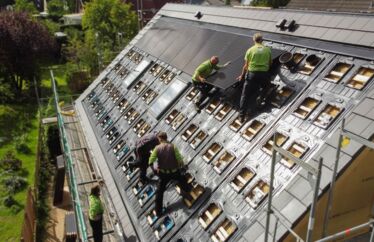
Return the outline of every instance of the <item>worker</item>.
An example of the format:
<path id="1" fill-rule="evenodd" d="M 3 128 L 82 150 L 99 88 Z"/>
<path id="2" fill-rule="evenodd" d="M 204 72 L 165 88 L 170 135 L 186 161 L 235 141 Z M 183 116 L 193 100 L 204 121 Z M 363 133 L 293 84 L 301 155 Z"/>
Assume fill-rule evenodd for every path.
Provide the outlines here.
<path id="1" fill-rule="evenodd" d="M 182 174 L 182 170 L 184 166 L 183 162 L 183 158 L 180 153 L 176 146 L 167 141 L 167 134 L 164 132 L 160 132 L 157 136 L 160 144 L 156 146 L 154 150 L 153 150 L 149 159 L 149 165 L 154 165 L 157 173 L 159 177 L 158 186 L 156 194 L 155 205 L 155 211 L 157 216 L 162 216 L 163 194 L 167 186 L 170 181 L 174 180 L 178 182 L 181 189 L 181 195 L 188 200 L 192 200 L 192 197 L 189 193 L 193 186 L 187 183 L 187 178 Z"/>
<path id="2" fill-rule="evenodd" d="M 102 203 L 100 199 L 100 186 L 101 185 L 97 184 L 91 188 L 91 192 L 89 198 L 89 222 L 91 226 L 94 242 L 102 242 L 103 240 L 103 233 L 102 229 L 103 217 L 103 213 L 104 211 Z"/>
<path id="3" fill-rule="evenodd" d="M 240 76 L 237 78 L 240 82 L 244 80 L 240 102 L 239 115 L 239 121 L 243 123 L 247 119 L 246 115 L 247 107 L 249 103 L 255 103 L 256 98 L 256 93 L 262 85 L 265 85 L 268 80 L 268 74 L 272 61 L 270 48 L 263 45 L 263 38 L 260 33 L 256 33 L 253 37 L 254 45 L 246 51 L 245 58 L 244 57 L 245 62 Z"/>
<path id="4" fill-rule="evenodd" d="M 216 56 L 212 56 L 210 59 L 205 61 L 198 66 L 195 71 L 192 77 L 192 83 L 196 89 L 200 90 L 200 96 L 196 103 L 195 104 L 196 109 L 199 113 L 201 110 L 201 106 L 203 102 L 208 96 L 209 93 L 213 87 L 213 86 L 207 83 L 206 80 L 213 72 L 214 70 L 218 70 L 221 68 L 225 67 L 230 64 L 230 61 L 226 63 L 223 65 L 218 65 L 220 59 Z"/>
<path id="5" fill-rule="evenodd" d="M 151 152 L 159 143 L 157 136 L 158 132 L 152 132 L 152 133 L 145 135 L 141 138 L 135 142 L 135 152 L 134 150 L 135 156 L 136 156 L 135 161 L 131 161 L 127 162 L 127 165 L 132 168 L 135 167 L 139 167 L 140 169 L 140 181 L 144 184 L 150 181 L 150 179 L 146 176 L 148 165 L 148 163 Z"/>

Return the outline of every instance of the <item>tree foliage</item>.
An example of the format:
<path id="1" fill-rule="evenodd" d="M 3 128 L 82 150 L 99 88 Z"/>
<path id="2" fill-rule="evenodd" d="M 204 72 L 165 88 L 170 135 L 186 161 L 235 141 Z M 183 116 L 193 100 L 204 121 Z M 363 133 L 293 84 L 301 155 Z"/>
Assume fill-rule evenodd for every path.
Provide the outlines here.
<path id="1" fill-rule="evenodd" d="M 92 43 L 97 47 L 99 51 L 109 48 L 111 51 L 115 51 L 120 41 L 120 36 L 122 36 L 128 40 L 133 38 L 137 31 L 137 17 L 135 12 L 131 10 L 131 4 L 126 4 L 120 0 L 94 0 L 85 5 L 85 15 L 83 16 L 82 23 L 83 27 L 86 31 L 86 42 Z"/>
<path id="2" fill-rule="evenodd" d="M 32 14 L 38 13 L 38 11 L 33 2 L 34 1 L 26 0 L 16 0 L 15 3 L 15 10 L 18 11 L 24 11 L 30 13 L 34 13 Z"/>
<path id="3" fill-rule="evenodd" d="M 66 12 L 64 6 L 64 2 L 60 0 L 51 0 L 50 2 L 49 0 L 47 7 L 48 5 L 48 10 L 49 16 L 53 17 L 52 18 L 57 20 L 58 19 L 62 17 Z"/>
<path id="4" fill-rule="evenodd" d="M 14 153 L 10 151 L 8 151 L 0 161 L 0 168 L 1 168 L 6 171 L 13 172 L 19 171 L 22 167 L 22 161 L 17 158 L 16 158 Z"/>
<path id="5" fill-rule="evenodd" d="M 18 12 L 0 11 L 0 79 L 10 84 L 12 88 L 16 91 L 17 95 L 21 94 L 25 82 L 32 83 L 33 79 L 37 74 L 41 63 L 45 60 L 53 56 L 56 46 L 55 42 L 50 35 L 47 29 L 41 24 L 31 18 L 31 16 L 24 12 Z"/>

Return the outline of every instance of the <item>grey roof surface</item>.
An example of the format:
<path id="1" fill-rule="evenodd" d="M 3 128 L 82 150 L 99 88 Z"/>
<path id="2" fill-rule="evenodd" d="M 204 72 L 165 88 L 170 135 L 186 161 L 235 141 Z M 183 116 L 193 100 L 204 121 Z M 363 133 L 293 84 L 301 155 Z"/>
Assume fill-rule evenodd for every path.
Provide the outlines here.
<path id="1" fill-rule="evenodd" d="M 255 207 L 245 200 L 245 196 L 251 193 L 258 182 L 269 183 L 269 167 L 271 158 L 264 147 L 275 131 L 288 137 L 282 146 L 285 150 L 296 143 L 308 149 L 302 158 L 315 167 L 319 157 L 324 157 L 320 194 L 328 186 L 331 176 L 338 136 L 337 129 L 342 118 L 346 118 L 346 129 L 367 139 L 373 136 L 374 95 L 373 78 L 369 78 L 361 90 L 349 87 L 349 82 L 364 67 L 374 72 L 372 49 L 367 46 L 346 45 L 345 41 L 330 42 L 326 36 L 331 38 L 345 29 L 338 29 L 337 25 L 345 26 L 350 23 L 358 23 L 350 30 L 368 34 L 355 28 L 366 26 L 365 20 L 368 16 L 321 13 L 307 13 L 294 11 L 239 9 L 167 4 L 100 75 L 76 101 L 76 107 L 88 143 L 116 204 L 126 236 L 132 235 L 143 241 L 156 241 L 154 230 L 162 228 L 161 224 L 167 216 L 175 225 L 160 239 L 166 241 L 181 238 L 208 241 L 225 217 L 238 227 L 231 237 L 233 241 L 263 241 L 264 235 L 266 198 L 258 203 Z M 212 46 L 202 45 L 198 49 L 188 45 L 184 38 L 173 38 L 165 47 L 162 42 L 153 49 L 145 46 L 154 38 L 158 38 L 159 24 L 164 21 L 171 22 L 177 26 L 186 26 L 202 31 L 206 29 L 223 32 L 228 39 L 238 35 L 250 36 L 258 30 L 256 26 L 268 29 L 266 45 L 274 49 L 306 55 L 299 64 L 299 72 L 293 73 L 282 67 L 274 82 L 284 93 L 287 87 L 291 90 L 290 96 L 278 104 L 276 99 L 271 107 L 255 115 L 245 124 L 234 130 L 229 126 L 236 121 L 238 92 L 227 93 L 228 100 L 221 102 L 214 98 L 200 114 L 196 113 L 192 103 L 194 90 L 190 87 L 181 94 L 173 93 L 179 97 L 159 120 L 150 111 L 156 101 L 174 82 L 190 82 L 190 68 L 180 67 L 178 58 L 161 58 L 175 53 L 168 52 L 168 47 L 180 46 L 180 53 L 192 59 L 198 51 L 210 53 Z M 120 143 L 122 147 L 132 146 L 138 137 L 153 130 L 164 130 L 180 149 L 196 182 L 207 189 L 188 211 L 173 188 L 169 188 L 163 198 L 172 211 L 153 225 L 148 224 L 146 216 L 153 208 L 152 192 L 144 196 L 144 191 L 152 191 L 152 186 L 143 187 L 139 195 L 133 192 L 137 185 L 136 172 L 131 172 L 124 166 L 126 159 L 130 156 L 129 152 L 120 157 L 112 150 Z M 312 187 L 309 174 L 297 165 L 290 168 L 279 163 L 276 168 L 274 208 L 277 212 L 282 213 L 287 226 L 292 226 L 308 209 L 312 200 Z M 280 17 L 294 18 L 306 23 L 316 22 L 307 26 L 318 33 L 319 40 L 310 41 L 307 34 L 298 36 L 297 32 L 301 27 L 294 33 L 283 33 L 273 28 Z M 206 230 L 198 223 L 198 217 L 210 203 L 216 203 L 223 211 Z M 230 183 L 245 166 L 255 172 L 255 176 L 237 193 Z M 352 141 L 342 151 L 339 168 L 339 172 L 351 162 L 362 146 Z M 320 102 L 305 120 L 294 114 L 306 98 L 314 98 Z M 325 128 L 316 121 L 323 119 L 321 115 L 330 104 L 342 111 Z M 338 62 L 352 65 L 337 83 L 325 78 L 335 67 Z M 305 64 L 305 58 L 316 54 L 321 60 L 309 75 L 300 70 Z M 250 141 L 243 135 L 255 120 L 265 125 Z M 234 160 L 217 172 L 217 160 L 225 151 L 235 156 Z M 220 144 L 222 148 L 210 161 L 203 157 L 214 142 Z M 186 140 L 182 136 L 192 123 L 199 129 Z M 191 145 L 201 131 L 206 133 L 207 137 L 194 147 Z M 288 232 L 282 224 L 277 230 L 277 240 Z M 192 15 L 197 10 L 203 11 L 204 17 L 198 21 Z M 127 87 L 126 82 L 131 75 L 137 75 L 133 85 Z M 140 63 L 151 63 L 142 72 L 136 71 Z M 108 140 L 110 131 L 119 133 L 111 144 Z M 119 108 L 123 98 L 130 104 L 123 111 Z M 145 102 L 151 90 L 158 95 L 152 100 Z M 335 27 L 322 27 L 317 25 L 318 21 L 331 24 Z M 246 51 L 244 47 L 237 45 L 233 52 Z M 165 81 L 164 75 L 174 74 L 169 82 Z M 184 28 L 174 28 L 181 35 L 185 34 Z M 208 41 L 211 35 L 203 35 L 202 43 Z M 126 70 L 128 74 L 121 75 L 122 70 Z M 114 97 L 120 92 L 119 100 Z M 309 44 L 307 48 L 300 43 Z M 137 202 L 144 198 L 143 204 Z"/>
<path id="2" fill-rule="evenodd" d="M 356 14 L 301 11 L 282 9 L 247 9 L 223 7 L 190 5 L 171 4 L 167 4 L 160 10 L 159 14 L 166 16 L 197 21 L 194 15 L 198 10 L 204 15 L 198 22 L 210 23 L 256 30 L 264 32 L 278 33 L 291 36 L 304 37 L 363 46 L 374 47 L 374 19 L 373 15 Z M 295 20 L 298 26 L 295 31 L 281 30 L 275 26 L 280 19 Z M 357 40 L 350 36 L 357 36 Z"/>

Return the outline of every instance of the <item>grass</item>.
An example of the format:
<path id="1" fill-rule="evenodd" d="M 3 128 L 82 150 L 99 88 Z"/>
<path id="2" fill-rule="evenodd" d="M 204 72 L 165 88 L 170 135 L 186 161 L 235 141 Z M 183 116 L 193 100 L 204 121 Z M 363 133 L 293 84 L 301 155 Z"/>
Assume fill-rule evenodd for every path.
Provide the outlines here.
<path id="1" fill-rule="evenodd" d="M 10 150 L 14 151 L 16 155 L 22 162 L 22 167 L 27 171 L 25 178 L 27 178 L 28 186 L 34 186 L 35 176 L 35 165 L 39 131 L 38 127 L 40 118 L 37 114 L 38 107 L 35 99 L 18 104 L 9 104 L 5 106 L 15 111 L 10 117 L 8 112 L 0 112 L 0 122 L 2 125 L 0 135 L 4 140 L 0 145 L 0 157 L 3 157 L 6 152 Z M 9 209 L 2 205 L 2 198 L 7 194 L 0 190 L 0 241 L 20 241 L 20 238 L 24 215 L 24 209 L 15 214 Z M 52 94 L 51 89 L 50 75 L 48 70 L 45 70 L 42 77 L 41 91 L 43 100 L 43 117 L 55 115 L 52 98 L 50 98 Z M 69 95 L 70 91 L 64 77 L 64 69 L 59 68 L 54 70 L 55 78 L 58 83 L 58 89 L 60 96 Z M 31 152 L 27 154 L 17 153 L 15 150 L 16 136 L 27 134 L 27 145 Z M 16 194 L 14 198 L 21 207 L 24 208 L 27 194 L 27 188 Z"/>
<path id="2" fill-rule="evenodd" d="M 35 177 L 35 167 L 36 153 L 38 141 L 38 118 L 36 114 L 32 117 L 31 115 L 29 123 L 30 127 L 27 132 L 28 140 L 27 145 L 31 151 L 29 154 L 24 154 L 16 153 L 16 157 L 22 160 L 22 166 L 27 172 L 27 176 L 26 176 L 29 186 L 33 186 Z M 3 206 L 2 202 L 0 205 L 0 241 L 19 241 L 21 232 L 24 214 L 23 210 L 15 214 L 9 209 Z M 25 204 L 27 188 L 13 196 L 20 205 L 23 208 Z M 9 150 L 14 150 L 14 142 L 12 140 L 0 147 L 0 157 L 3 157 L 5 153 Z M 4 192 L 0 192 L 1 197 L 5 196 Z M 9 124 L 17 125 L 18 124 L 10 122 Z M 25 106 L 23 107 L 26 109 L 29 107 Z"/>

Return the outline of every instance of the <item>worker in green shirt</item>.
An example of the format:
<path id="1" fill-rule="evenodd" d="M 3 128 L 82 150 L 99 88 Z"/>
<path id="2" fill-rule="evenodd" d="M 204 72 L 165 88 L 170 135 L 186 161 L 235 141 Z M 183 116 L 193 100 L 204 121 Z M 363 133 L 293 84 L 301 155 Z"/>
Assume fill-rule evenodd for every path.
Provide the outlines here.
<path id="1" fill-rule="evenodd" d="M 181 188 L 181 195 L 189 200 L 192 200 L 191 196 L 189 193 L 193 187 L 187 183 L 187 179 L 182 173 L 182 168 L 184 167 L 183 158 L 176 146 L 167 141 L 167 134 L 164 132 L 159 132 L 157 136 L 160 144 L 156 146 L 154 150 L 153 150 L 149 159 L 149 165 L 154 165 L 156 171 L 159 177 L 158 190 L 157 188 L 155 203 L 155 211 L 157 216 L 161 216 L 162 214 L 163 194 L 167 186 L 170 181 L 174 180 L 178 182 Z M 157 163 L 155 162 L 157 159 Z"/>
<path id="2" fill-rule="evenodd" d="M 272 61 L 271 54 L 271 49 L 267 47 L 262 44 L 263 38 L 260 33 L 256 33 L 253 37 L 254 45 L 246 51 L 245 58 L 244 57 L 245 62 L 241 74 L 237 79 L 244 82 L 240 102 L 239 117 L 239 121 L 243 123 L 246 119 L 246 110 L 249 103 L 255 103 L 256 98 L 256 94 L 262 85 L 265 85 L 268 80 L 270 66 Z"/>
<path id="3" fill-rule="evenodd" d="M 102 224 L 103 220 L 103 213 L 104 211 L 102 203 L 100 199 L 100 186 L 97 184 L 91 188 L 91 192 L 89 198 L 89 220 L 92 230 L 94 242 L 102 242 L 103 240 Z"/>
<path id="4" fill-rule="evenodd" d="M 218 65 L 220 59 L 216 56 L 212 56 L 210 59 L 205 61 L 198 66 L 195 71 L 192 77 L 192 83 L 196 89 L 200 90 L 200 96 L 196 103 L 195 103 L 198 113 L 201 109 L 201 105 L 206 98 L 207 98 L 210 91 L 213 87 L 213 86 L 207 83 L 206 80 L 213 72 L 214 70 L 218 70 L 221 68 L 225 67 L 231 63 L 229 62 L 228 62 L 223 65 Z"/>

